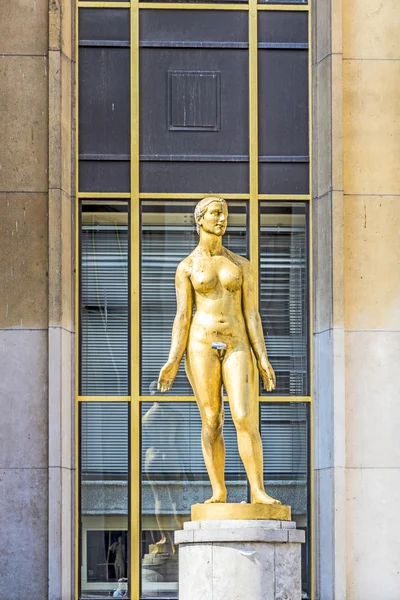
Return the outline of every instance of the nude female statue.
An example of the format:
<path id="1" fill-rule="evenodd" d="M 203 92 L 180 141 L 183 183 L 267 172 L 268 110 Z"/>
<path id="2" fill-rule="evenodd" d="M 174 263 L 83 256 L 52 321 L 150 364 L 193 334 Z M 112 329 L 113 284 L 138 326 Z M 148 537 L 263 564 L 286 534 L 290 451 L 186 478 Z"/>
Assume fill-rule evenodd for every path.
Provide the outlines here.
<path id="1" fill-rule="evenodd" d="M 225 448 L 222 432 L 223 424 L 223 402 L 221 396 L 221 384 L 225 386 L 237 435 L 239 452 L 245 468 L 250 485 L 253 503 L 271 504 L 280 503 L 265 493 L 263 479 L 263 465 L 261 440 L 254 416 L 254 405 L 257 394 L 255 387 L 252 348 L 266 391 L 272 391 L 275 387 L 275 373 L 268 360 L 259 313 L 255 303 L 254 284 L 250 262 L 246 259 L 227 250 L 221 243 L 227 226 L 228 208 L 224 199 L 210 196 L 203 199 L 196 205 L 195 220 L 200 239 L 198 246 L 178 266 L 175 279 L 177 302 L 177 311 L 173 326 L 171 346 L 168 361 L 161 369 L 157 388 L 163 393 L 171 388 L 178 371 L 181 360 L 186 350 L 186 372 L 194 392 L 202 420 L 202 448 L 206 466 L 212 486 L 212 496 L 207 502 L 226 502 L 227 495 L 224 476 Z M 192 318 L 193 302 L 197 308 Z"/>

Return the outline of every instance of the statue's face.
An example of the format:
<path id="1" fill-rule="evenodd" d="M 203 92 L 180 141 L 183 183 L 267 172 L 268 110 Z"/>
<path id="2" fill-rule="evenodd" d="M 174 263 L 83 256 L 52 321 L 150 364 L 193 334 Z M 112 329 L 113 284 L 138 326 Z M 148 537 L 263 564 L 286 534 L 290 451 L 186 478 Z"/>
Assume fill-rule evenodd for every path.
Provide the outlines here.
<path id="1" fill-rule="evenodd" d="M 205 232 L 220 236 L 224 235 L 227 225 L 228 210 L 226 204 L 222 202 L 216 201 L 209 204 L 207 208 L 206 212 L 200 220 L 200 226 Z"/>

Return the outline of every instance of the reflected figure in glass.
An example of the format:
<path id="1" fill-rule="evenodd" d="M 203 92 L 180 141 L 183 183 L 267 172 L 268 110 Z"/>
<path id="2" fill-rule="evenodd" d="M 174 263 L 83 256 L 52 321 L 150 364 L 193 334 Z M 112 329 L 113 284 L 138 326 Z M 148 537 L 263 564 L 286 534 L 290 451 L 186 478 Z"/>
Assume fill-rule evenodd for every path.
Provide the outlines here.
<path id="1" fill-rule="evenodd" d="M 257 396 L 252 351 L 256 359 L 258 368 L 267 392 L 275 389 L 275 375 L 267 355 L 260 316 L 257 308 L 251 264 L 247 259 L 230 251 L 221 244 L 227 226 L 228 208 L 224 198 L 211 196 L 203 199 L 197 204 L 195 211 L 195 221 L 200 240 L 193 252 L 178 265 L 175 278 L 177 306 L 168 361 L 161 369 L 157 388 L 163 393 L 170 389 L 178 372 L 181 359 L 186 351 L 186 372 L 195 395 L 202 419 L 202 447 L 205 463 L 212 487 L 212 496 L 207 502 L 226 502 L 227 496 L 224 471 L 225 465 L 225 446 L 222 432 L 224 415 L 221 389 L 223 384 L 226 390 L 237 435 L 239 452 L 247 474 L 254 503 L 271 504 L 280 502 L 265 493 L 263 479 L 263 464 L 261 440 L 255 417 L 255 409 Z M 193 305 L 196 309 L 193 316 Z"/>

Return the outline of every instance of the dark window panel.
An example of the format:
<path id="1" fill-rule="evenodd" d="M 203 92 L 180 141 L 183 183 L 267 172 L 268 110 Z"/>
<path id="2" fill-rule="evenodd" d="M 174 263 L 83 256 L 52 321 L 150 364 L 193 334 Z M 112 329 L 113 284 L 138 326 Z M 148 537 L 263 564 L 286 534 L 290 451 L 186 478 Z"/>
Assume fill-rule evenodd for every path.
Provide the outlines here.
<path id="1" fill-rule="evenodd" d="M 79 153 L 82 158 L 103 155 L 105 159 L 114 154 L 116 159 L 122 155 L 129 155 L 130 151 L 130 53 L 129 48 L 110 48 L 86 47 L 80 49 L 79 88 L 80 95 L 79 108 Z"/>
<path id="2" fill-rule="evenodd" d="M 164 42 L 199 41 L 205 42 L 209 41 L 222 42 L 248 42 L 248 17 L 246 11 L 221 11 L 215 10 L 209 11 L 193 10 L 140 10 L 140 40 Z"/>
<path id="3" fill-rule="evenodd" d="M 129 44 L 130 36 L 130 11 L 126 9 L 103 9 L 92 8 L 88 9 L 79 9 L 79 39 L 80 43 L 85 41 L 112 42 L 116 43 L 121 42 L 125 42 Z"/>
<path id="4" fill-rule="evenodd" d="M 248 153 L 248 55 L 246 50 L 206 49 L 143 48 L 141 52 L 140 111 L 140 149 L 141 155 L 171 156 L 198 155 L 227 157 L 232 156 L 247 157 Z"/>
<path id="5" fill-rule="evenodd" d="M 307 44 L 308 40 L 308 12 L 272 11 L 259 11 L 258 16 L 258 42 L 277 43 L 300 43 Z"/>
<path id="6" fill-rule="evenodd" d="M 79 168 L 79 189 L 83 192 L 130 192 L 130 163 L 127 161 L 90 161 L 80 161 Z"/>
<path id="7" fill-rule="evenodd" d="M 259 82 L 259 156 L 286 156 L 290 157 L 307 156 L 309 152 L 308 135 L 309 117 L 308 110 L 308 52 L 303 50 L 269 50 L 259 50 L 258 78 Z"/>
<path id="8" fill-rule="evenodd" d="M 259 163 L 259 194 L 309 194 L 309 163 L 283 162 Z"/>
<path id="9" fill-rule="evenodd" d="M 248 164 L 243 162 L 225 162 L 221 163 L 193 162 L 141 162 L 140 173 L 140 192 L 192 193 L 249 193 L 249 171 Z"/>

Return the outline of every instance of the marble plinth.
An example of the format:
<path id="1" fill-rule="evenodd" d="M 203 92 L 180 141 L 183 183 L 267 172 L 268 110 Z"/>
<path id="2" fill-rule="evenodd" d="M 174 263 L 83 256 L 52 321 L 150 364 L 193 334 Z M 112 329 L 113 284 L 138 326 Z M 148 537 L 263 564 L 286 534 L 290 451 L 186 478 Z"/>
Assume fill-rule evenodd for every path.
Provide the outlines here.
<path id="1" fill-rule="evenodd" d="M 294 521 L 255 520 L 224 520 L 194 521 L 185 523 L 182 531 L 175 532 L 175 543 L 179 545 L 179 600 L 301 600 L 301 545 L 305 540 L 305 532 L 297 530 Z"/>

